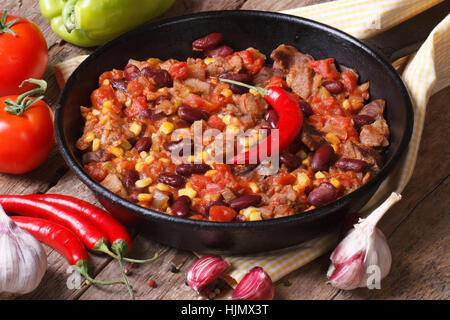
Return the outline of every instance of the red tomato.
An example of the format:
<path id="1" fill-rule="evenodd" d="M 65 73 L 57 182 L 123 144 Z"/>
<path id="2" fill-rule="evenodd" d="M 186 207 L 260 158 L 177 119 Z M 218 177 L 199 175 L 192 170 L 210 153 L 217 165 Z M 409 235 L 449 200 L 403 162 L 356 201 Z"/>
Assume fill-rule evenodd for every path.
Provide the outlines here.
<path id="1" fill-rule="evenodd" d="M 32 22 L 26 19 L 20 19 L 9 28 L 15 35 L 4 31 L 0 31 L 0 96 L 19 94 L 26 92 L 36 86 L 27 82 L 19 89 L 19 85 L 25 80 L 29 78 L 41 79 L 45 72 L 48 59 L 47 45 L 44 37 L 38 27 Z M 18 16 L 8 15 L 6 19 L 6 24 L 17 18 Z M 4 18 L 1 12 L 0 20 Z M 0 30 L 3 29 L 0 22 Z"/>
<path id="2" fill-rule="evenodd" d="M 125 108 L 124 111 L 125 116 L 130 117 L 130 118 L 137 117 L 143 110 L 147 109 L 147 105 L 146 100 L 143 96 L 139 96 L 139 97 L 133 99 L 131 104 L 130 106 Z"/>
<path id="3" fill-rule="evenodd" d="M 180 62 L 172 65 L 169 69 L 169 71 L 168 71 L 172 78 L 173 79 L 186 79 L 188 74 L 188 66 L 186 62 Z"/>
<path id="4" fill-rule="evenodd" d="M 254 75 L 260 71 L 264 65 L 265 61 L 255 50 L 250 48 L 250 49 L 245 50 L 234 53 L 238 55 L 242 58 L 244 66 L 248 71 L 249 75 Z"/>
<path id="5" fill-rule="evenodd" d="M 15 102 L 18 96 L 14 95 L 0 98 L 0 172 L 15 174 L 20 174 L 28 172 L 36 168 L 43 163 L 46 159 L 53 146 L 54 140 L 54 132 L 53 119 L 51 111 L 47 104 L 41 100 L 34 103 L 21 115 L 14 115 L 4 111 L 5 105 L 4 101 L 8 98 Z"/>
<path id="6" fill-rule="evenodd" d="M 108 175 L 108 171 L 99 163 L 95 162 L 91 163 L 90 163 L 84 166 L 84 168 L 89 175 L 95 180 L 99 182 L 103 181 L 106 177 Z"/>
<path id="7" fill-rule="evenodd" d="M 275 177 L 274 182 L 276 184 L 282 185 L 286 185 L 295 183 L 296 179 L 297 178 L 293 175 L 289 173 L 280 173 Z"/>
<path id="8" fill-rule="evenodd" d="M 328 58 L 330 59 L 319 60 L 313 61 L 315 60 L 309 61 L 308 66 L 313 69 L 316 73 L 318 73 L 327 79 L 331 79 L 335 80 L 339 79 L 340 74 L 337 70 L 334 64 L 334 58 Z"/>
<path id="9" fill-rule="evenodd" d="M 342 80 L 342 84 L 343 82 L 344 86 L 348 93 L 351 93 L 357 86 L 357 76 L 354 72 L 350 70 L 346 70 L 341 74 Z"/>
<path id="10" fill-rule="evenodd" d="M 314 114 L 325 115 L 342 115 L 344 114 L 340 106 L 334 98 L 332 97 L 327 98 L 322 100 L 322 99 L 315 97 L 314 96 L 311 102 L 311 107 L 314 113 Z"/>
<path id="11" fill-rule="evenodd" d="M 230 222 L 234 219 L 236 215 L 236 211 L 231 208 L 224 206 L 212 206 L 209 210 L 209 212 L 210 220 L 215 221 L 226 222 Z"/>
<path id="12" fill-rule="evenodd" d="M 222 120 L 221 118 L 216 115 L 211 115 L 213 116 L 210 116 L 207 122 L 208 125 L 213 128 L 222 131 L 225 129 L 226 125 Z"/>
<path id="13" fill-rule="evenodd" d="M 216 110 L 219 106 L 207 100 L 196 94 L 190 93 L 190 94 L 186 96 L 183 100 L 183 104 L 194 108 L 199 109 L 210 112 Z"/>

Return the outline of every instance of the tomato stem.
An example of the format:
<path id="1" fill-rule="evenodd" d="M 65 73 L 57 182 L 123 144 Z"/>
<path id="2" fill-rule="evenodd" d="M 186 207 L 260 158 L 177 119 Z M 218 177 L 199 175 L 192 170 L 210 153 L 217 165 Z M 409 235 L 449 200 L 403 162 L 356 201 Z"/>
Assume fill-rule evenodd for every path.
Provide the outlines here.
<path id="1" fill-rule="evenodd" d="M 19 17 L 7 23 L 6 22 L 7 16 L 7 12 L 6 11 L 1 15 L 0 20 L 0 34 L 4 33 L 8 33 L 14 36 L 15 37 L 17 36 L 15 32 L 10 29 L 16 22 L 22 19 L 24 19 L 23 17 Z"/>
<path id="2" fill-rule="evenodd" d="M 10 99 L 6 99 L 4 102 L 6 106 L 3 111 L 10 113 L 14 115 L 20 115 L 24 113 L 31 105 L 38 101 L 43 99 L 44 97 L 42 94 L 47 90 L 47 84 L 45 80 L 41 80 L 35 79 L 29 78 L 31 79 L 24 80 L 19 87 L 22 87 L 25 82 L 36 84 L 39 87 L 37 87 L 18 96 L 15 102 Z M 41 94 L 37 97 L 35 99 L 31 99 L 31 96 Z"/>

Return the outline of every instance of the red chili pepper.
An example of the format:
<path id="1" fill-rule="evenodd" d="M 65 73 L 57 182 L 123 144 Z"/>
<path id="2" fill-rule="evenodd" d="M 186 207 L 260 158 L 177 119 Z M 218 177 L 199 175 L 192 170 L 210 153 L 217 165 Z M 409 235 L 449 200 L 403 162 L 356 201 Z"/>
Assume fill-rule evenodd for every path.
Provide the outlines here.
<path id="1" fill-rule="evenodd" d="M 279 120 L 275 130 L 278 130 L 279 136 L 270 135 L 264 140 L 256 146 L 244 153 L 241 153 L 235 156 L 231 159 L 231 163 L 236 164 L 254 164 L 260 162 L 260 157 L 263 156 L 270 157 L 271 155 L 272 144 L 278 144 L 278 150 L 279 152 L 286 148 L 297 136 L 302 128 L 303 120 L 303 114 L 296 101 L 291 97 L 289 93 L 279 87 L 260 88 L 232 80 L 226 79 L 220 79 L 221 81 L 243 86 L 255 90 L 278 112 Z"/>
<path id="2" fill-rule="evenodd" d="M 121 257 L 127 253 L 132 248 L 132 241 L 130 235 L 125 227 L 106 211 L 86 201 L 65 195 L 53 194 L 30 194 L 23 197 L 30 199 L 44 201 L 48 203 L 57 205 L 60 207 L 73 212 L 88 220 L 98 228 L 104 231 L 111 245 L 112 250 Z M 122 259 L 130 262 L 141 263 L 154 261 L 157 257 L 157 253 L 153 258 L 142 260 L 127 258 L 123 257 Z"/>
<path id="3" fill-rule="evenodd" d="M 9 216 L 19 227 L 28 232 L 38 240 L 59 251 L 74 268 L 89 281 L 95 284 L 105 285 L 118 284 L 125 284 L 121 281 L 115 281 L 107 282 L 96 280 L 90 277 L 88 273 L 88 255 L 82 241 L 71 231 L 65 227 L 52 221 L 33 217 L 13 216 Z"/>

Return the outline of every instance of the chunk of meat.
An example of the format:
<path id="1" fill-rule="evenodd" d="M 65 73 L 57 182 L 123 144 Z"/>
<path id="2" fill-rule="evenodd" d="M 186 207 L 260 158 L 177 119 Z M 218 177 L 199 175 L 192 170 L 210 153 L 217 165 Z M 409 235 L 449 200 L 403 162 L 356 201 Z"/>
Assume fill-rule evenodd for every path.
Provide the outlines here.
<path id="1" fill-rule="evenodd" d="M 243 124 L 247 127 L 251 123 L 246 123 L 252 120 L 260 119 L 268 107 L 268 103 L 260 96 L 255 96 L 250 93 L 239 95 L 233 95 L 233 100 L 236 105 L 240 110 L 243 115 L 241 118 L 241 122 L 243 119 Z"/>
<path id="2" fill-rule="evenodd" d="M 210 93 L 211 89 L 211 84 L 207 82 L 194 78 L 189 78 L 185 80 L 184 81 L 184 85 L 188 86 L 193 91 L 191 92 L 200 93 L 203 95 L 206 95 Z"/>
<path id="3" fill-rule="evenodd" d="M 320 132 L 319 132 L 310 124 L 306 121 L 305 121 L 302 127 L 301 136 L 301 141 L 312 151 L 316 150 L 319 146 L 325 143 L 326 143 L 326 141 L 323 137 Z"/>
<path id="4" fill-rule="evenodd" d="M 369 147 L 385 147 L 389 145 L 388 137 L 390 133 L 389 128 L 386 121 L 383 116 L 385 105 L 385 101 L 381 99 L 377 99 L 365 105 L 360 111 L 357 115 L 367 115 L 376 120 L 372 124 L 365 125 L 361 128 L 360 135 L 360 140 L 363 145 Z"/>
<path id="5" fill-rule="evenodd" d="M 188 78 L 193 78 L 198 79 L 204 81 L 206 78 L 206 68 L 204 64 L 200 58 L 198 62 L 197 60 L 192 58 L 188 58 L 187 60 L 188 72 Z"/>
<path id="6" fill-rule="evenodd" d="M 101 149 L 100 150 L 88 152 L 84 154 L 83 153 L 82 160 L 84 164 L 86 164 L 92 162 L 103 162 L 112 160 L 114 157 L 112 154 L 108 153 Z"/>
<path id="7" fill-rule="evenodd" d="M 364 161 L 370 165 L 369 169 L 374 173 L 380 171 L 382 164 L 382 158 L 378 151 L 353 141 L 347 141 L 339 146 L 338 153 L 344 158 L 356 159 Z"/>
<path id="8" fill-rule="evenodd" d="M 308 62 L 314 60 L 311 56 L 300 52 L 294 47 L 285 45 L 281 45 L 273 51 L 270 56 L 274 61 L 274 69 L 280 69 L 286 77 L 286 81 L 289 87 L 291 87 L 294 92 L 304 99 L 306 99 L 311 95 L 313 84 L 314 71 L 308 67 Z"/>
<path id="9" fill-rule="evenodd" d="M 224 73 L 228 72 L 239 73 L 239 71 L 241 71 L 243 65 L 242 62 L 242 58 L 238 56 L 234 55 L 231 59 L 227 59 L 219 56 L 214 58 L 213 57 L 214 61 L 207 65 L 206 70 L 207 75 L 214 77 L 216 77 Z"/>

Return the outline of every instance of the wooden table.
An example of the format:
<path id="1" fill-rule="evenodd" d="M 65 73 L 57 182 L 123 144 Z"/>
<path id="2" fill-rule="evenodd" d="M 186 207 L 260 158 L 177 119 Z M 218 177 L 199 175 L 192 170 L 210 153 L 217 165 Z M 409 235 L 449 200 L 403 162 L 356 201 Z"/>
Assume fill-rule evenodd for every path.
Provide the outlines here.
<path id="1" fill-rule="evenodd" d="M 450 115 L 446 107 L 450 98 L 450 90 L 446 88 L 433 96 L 429 103 L 420 151 L 414 175 L 403 194 L 404 199 L 382 220 L 380 227 L 387 236 L 393 256 L 392 270 L 387 278 L 383 280 L 381 290 L 360 289 L 349 292 L 340 291 L 326 284 L 326 273 L 329 263 L 329 253 L 283 278 L 275 284 L 276 299 L 449 299 L 448 273 L 449 269 L 448 240 L 450 221 L 449 216 L 450 170 L 448 138 Z M 185 285 L 186 273 L 196 258 L 192 253 L 166 247 L 152 241 L 144 234 L 137 234 L 132 256 L 141 258 L 150 256 L 157 252 L 161 257 L 154 262 L 131 269 L 130 279 L 137 299 L 198 299 L 197 295 Z M 47 161 L 38 169 L 28 174 L 17 176 L 0 174 L 1 193 L 6 194 L 26 194 L 42 192 L 69 194 L 96 203 L 92 194 L 67 167 L 55 147 Z M 58 252 L 46 247 L 48 255 L 48 270 L 39 287 L 33 292 L 18 299 L 128 299 L 128 292 L 121 286 L 98 287 L 84 283 L 78 288 L 73 288 L 73 278 L 68 264 Z M 25 15 L 39 26 L 46 37 L 49 53 L 48 67 L 45 77 L 49 85 L 45 100 L 54 108 L 59 92 L 51 66 L 79 54 L 89 54 L 91 50 L 83 49 L 62 41 L 52 31 L 49 23 L 40 13 L 38 0 L 5 0 L 0 8 L 11 14 Z M 199 11 L 229 9 L 282 10 L 322 2 L 314 0 L 178 0 L 165 16 L 172 16 Z M 91 255 L 92 261 L 90 274 L 101 280 L 120 278 L 118 263 L 100 255 Z M 157 288 L 147 286 L 148 279 L 155 279 Z M 168 270 L 173 263 L 180 271 L 174 274 Z M 228 289 L 218 298 L 227 298 Z"/>

